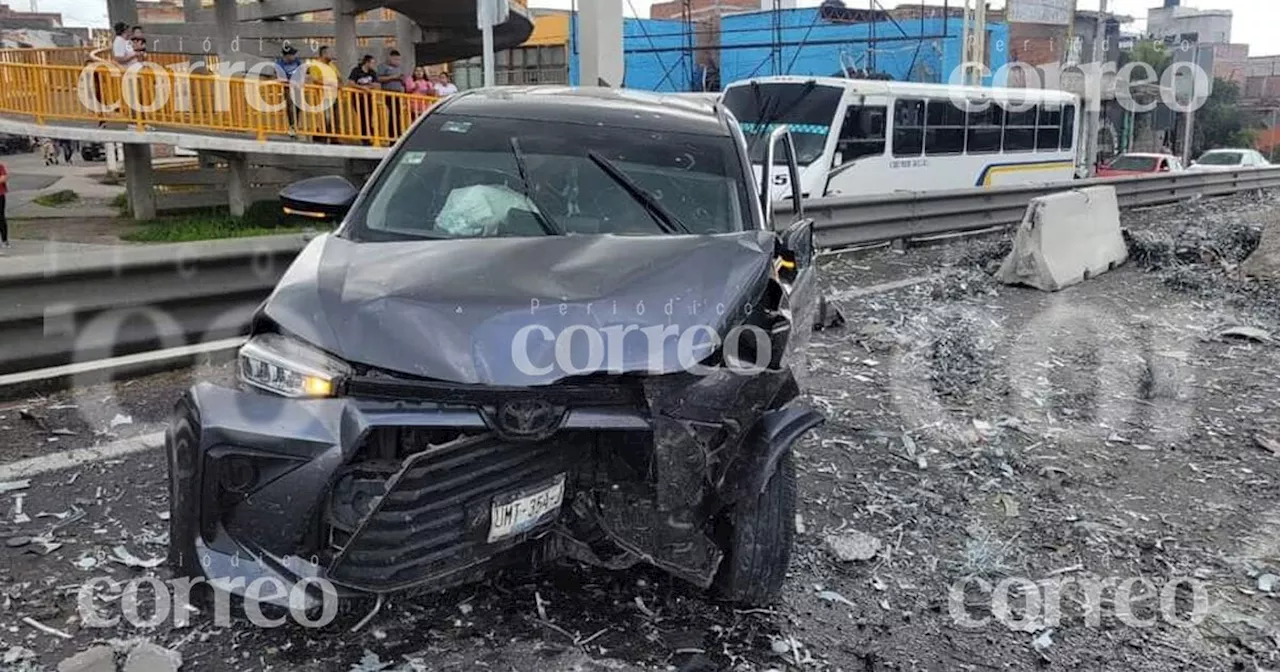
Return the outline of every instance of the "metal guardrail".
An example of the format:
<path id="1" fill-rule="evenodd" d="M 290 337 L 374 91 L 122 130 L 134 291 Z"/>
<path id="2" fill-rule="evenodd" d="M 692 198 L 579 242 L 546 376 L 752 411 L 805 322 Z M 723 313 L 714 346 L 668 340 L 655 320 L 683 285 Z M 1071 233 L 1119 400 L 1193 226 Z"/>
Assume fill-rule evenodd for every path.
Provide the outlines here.
<path id="1" fill-rule="evenodd" d="M 831 249 L 1015 225 L 1021 222 L 1027 206 L 1032 198 L 1070 189 L 1099 185 L 1115 186 L 1121 208 L 1145 207 L 1179 202 L 1196 196 L 1213 197 L 1254 190 L 1280 187 L 1280 167 L 1226 172 L 1190 172 L 1154 177 L 1079 180 L 1068 183 L 950 191 L 900 193 L 861 197 L 833 197 L 805 201 L 806 214 L 814 218 L 818 247 Z M 788 204 L 779 206 L 780 213 L 791 210 Z"/>
<path id="2" fill-rule="evenodd" d="M 101 252 L 53 254 L 8 259 L 0 270 L 0 374 L 222 339 L 243 334 L 253 311 L 269 293 L 306 241 L 302 235 L 198 243 L 122 248 Z M 1216 196 L 1280 186 L 1280 167 L 1271 169 L 1214 173 L 1190 173 L 1148 178 L 1079 181 L 1064 184 L 849 198 L 812 199 L 804 204 L 816 220 L 819 246 L 835 248 L 1019 224 L 1031 198 L 1076 187 L 1107 183 L 1116 187 L 1122 208 L 1170 204 L 1196 196 Z"/>
<path id="3" fill-rule="evenodd" d="M 0 266 L 0 338 L 6 339 L 0 350 L 0 374 L 9 373 L 228 338 L 244 333 L 252 313 L 274 287 L 283 273 L 306 243 L 302 235 L 133 247 L 90 252 L 59 252 L 55 246 L 45 254 L 7 258 Z"/>

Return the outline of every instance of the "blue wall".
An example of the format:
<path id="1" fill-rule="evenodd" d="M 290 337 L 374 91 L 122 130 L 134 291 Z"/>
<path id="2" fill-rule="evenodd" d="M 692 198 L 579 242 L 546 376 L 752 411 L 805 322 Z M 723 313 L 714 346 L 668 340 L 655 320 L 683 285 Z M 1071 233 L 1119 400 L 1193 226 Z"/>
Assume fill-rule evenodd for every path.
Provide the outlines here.
<path id="1" fill-rule="evenodd" d="M 722 22 L 721 79 L 725 84 L 754 76 L 783 75 L 830 76 L 842 71 L 842 62 L 855 68 L 869 68 L 871 64 L 869 39 L 873 33 L 879 41 L 875 44 L 874 71 L 890 74 L 895 80 L 945 83 L 960 64 L 963 25 L 959 19 L 908 20 L 870 24 L 836 24 L 822 21 L 816 8 L 781 11 L 782 42 L 806 42 L 810 45 L 782 47 L 782 72 L 773 72 L 770 46 L 733 48 L 737 45 L 773 43 L 773 12 L 762 12 L 724 17 Z M 1004 24 L 987 24 L 991 71 L 995 71 L 1008 62 L 1008 27 Z M 932 37 L 924 40 L 901 38 L 942 35 L 945 30 L 949 38 Z M 844 44 L 811 44 L 830 40 L 850 40 Z"/>
<path id="2" fill-rule="evenodd" d="M 874 69 L 901 81 L 946 82 L 961 62 L 962 22 L 958 19 L 910 20 L 869 24 L 838 24 L 821 21 L 817 7 L 781 11 L 783 44 L 806 42 L 805 46 L 782 47 L 782 72 L 773 72 L 770 44 L 774 41 L 773 12 L 758 12 L 726 16 L 722 21 L 720 59 L 721 81 L 724 85 L 752 77 L 780 74 L 816 76 L 830 76 L 842 71 L 842 62 L 858 69 L 871 66 L 869 37 L 874 33 L 879 41 L 875 46 Z M 624 19 L 625 88 L 673 92 L 691 90 L 691 65 L 682 21 L 628 19 Z M 1009 62 L 1007 24 L 987 24 L 991 71 L 996 71 Z M 578 24 L 574 15 L 569 44 L 569 78 L 571 85 L 579 85 Z M 922 40 L 901 38 L 942 35 L 945 29 L 949 38 L 932 37 Z M 654 48 L 664 50 L 658 53 L 635 53 Z M 836 44 L 812 44 L 812 42 L 839 40 Z M 990 77 L 983 84 L 991 85 Z"/>
<path id="3" fill-rule="evenodd" d="M 674 92 L 688 91 L 690 87 L 691 62 L 687 48 L 686 25 L 680 21 L 625 18 L 624 23 L 624 87 L 643 90 Z M 579 86 L 580 69 L 577 40 L 578 30 L 578 16 L 572 18 L 569 46 L 569 80 L 571 85 Z M 636 50 L 660 49 L 664 51 L 656 53 L 632 53 Z M 581 85 L 595 85 L 592 81 Z"/>

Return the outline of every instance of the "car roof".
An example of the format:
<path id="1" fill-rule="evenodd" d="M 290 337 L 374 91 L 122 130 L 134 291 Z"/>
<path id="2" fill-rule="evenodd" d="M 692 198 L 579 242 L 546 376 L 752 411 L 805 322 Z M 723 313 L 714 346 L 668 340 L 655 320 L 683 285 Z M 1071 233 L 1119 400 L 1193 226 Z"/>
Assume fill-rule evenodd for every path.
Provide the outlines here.
<path id="1" fill-rule="evenodd" d="M 1167 154 L 1149 153 L 1133 152 L 1131 153 L 1125 153 L 1120 156 L 1126 157 L 1153 158 L 1174 158 L 1173 155 Z"/>
<path id="2" fill-rule="evenodd" d="M 476 89 L 452 96 L 437 110 L 438 114 L 554 122 L 729 137 L 731 133 L 728 117 L 722 113 L 717 104 L 688 97 L 680 97 L 644 91 L 598 87 L 535 86 Z"/>
<path id="3" fill-rule="evenodd" d="M 1216 149 L 1208 150 L 1203 154 L 1224 153 L 1245 153 L 1250 152 L 1255 150 L 1243 149 L 1231 149 L 1228 148 L 1224 149 Z"/>

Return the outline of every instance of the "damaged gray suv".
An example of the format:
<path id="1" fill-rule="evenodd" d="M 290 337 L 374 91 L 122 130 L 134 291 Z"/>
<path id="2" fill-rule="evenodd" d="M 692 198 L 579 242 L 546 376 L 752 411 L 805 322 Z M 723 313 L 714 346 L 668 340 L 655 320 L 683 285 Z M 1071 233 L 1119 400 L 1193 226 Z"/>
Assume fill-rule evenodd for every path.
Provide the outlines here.
<path id="1" fill-rule="evenodd" d="M 511 566 L 571 559 L 618 571 L 645 562 L 735 602 L 760 605 L 777 599 L 790 559 L 796 495 L 792 445 L 823 419 L 800 402 L 805 351 L 818 309 L 813 233 L 796 193 L 793 220 L 777 224 L 767 185 L 755 184 L 744 135 L 725 108 L 635 92 L 557 87 L 485 90 L 452 97 L 418 121 L 359 192 L 342 177 L 299 182 L 281 193 L 287 212 L 342 221 L 335 231 L 310 241 L 257 312 L 238 360 L 239 390 L 199 383 L 182 396 L 167 434 L 171 495 L 170 562 L 177 571 L 255 600 L 289 606 L 287 594 L 246 595 L 245 586 L 265 577 L 288 589 L 326 582 L 343 597 L 380 599 L 396 591 L 444 589 Z M 781 126 L 755 141 L 768 142 L 767 161 L 797 169 L 790 137 Z"/>

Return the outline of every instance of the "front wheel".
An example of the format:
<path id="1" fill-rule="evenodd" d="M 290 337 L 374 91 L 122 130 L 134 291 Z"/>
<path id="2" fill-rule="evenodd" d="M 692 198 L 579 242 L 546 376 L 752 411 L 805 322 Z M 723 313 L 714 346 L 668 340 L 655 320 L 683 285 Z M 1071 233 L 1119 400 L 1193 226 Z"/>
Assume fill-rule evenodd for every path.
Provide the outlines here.
<path id="1" fill-rule="evenodd" d="M 796 471 L 792 454 L 789 449 L 781 455 L 774 472 L 758 497 L 745 499 L 735 504 L 727 514 L 728 528 L 726 553 L 716 579 L 715 590 L 723 598 L 743 605 L 762 606 L 775 602 L 780 595 L 790 560 L 795 527 L 796 491 Z"/>

